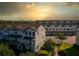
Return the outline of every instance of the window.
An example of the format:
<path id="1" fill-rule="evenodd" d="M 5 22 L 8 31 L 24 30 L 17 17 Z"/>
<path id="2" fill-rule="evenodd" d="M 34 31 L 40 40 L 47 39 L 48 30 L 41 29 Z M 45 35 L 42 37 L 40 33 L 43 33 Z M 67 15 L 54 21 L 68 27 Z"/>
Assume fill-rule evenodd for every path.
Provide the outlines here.
<path id="1" fill-rule="evenodd" d="M 55 28 L 52 29 L 55 30 Z"/>
<path id="2" fill-rule="evenodd" d="M 55 29 L 58 30 L 58 29 L 59 28 Z"/>
<path id="3" fill-rule="evenodd" d="M 70 30 L 68 27 L 67 30 Z"/>
<path id="4" fill-rule="evenodd" d="M 72 28 L 71 30 L 73 30 Z"/>
<path id="5" fill-rule="evenodd" d="M 59 29 L 62 30 L 62 28 Z"/>
<path id="6" fill-rule="evenodd" d="M 55 25 L 55 27 L 58 27 L 58 25 Z"/>
<path id="7" fill-rule="evenodd" d="M 31 32 L 29 32 L 29 35 L 31 35 Z"/>
<path id="8" fill-rule="evenodd" d="M 39 49 L 39 45 L 37 45 L 37 49 Z"/>
<path id="9" fill-rule="evenodd" d="M 65 29 L 64 28 L 64 30 L 65 30 Z"/>
<path id="10" fill-rule="evenodd" d="M 72 27 L 72 25 L 69 25 L 69 27 Z"/>
<path id="11" fill-rule="evenodd" d="M 33 35 L 35 35 L 35 32 L 33 32 Z"/>
<path id="12" fill-rule="evenodd" d="M 23 38 L 24 40 L 28 38 L 26 37 Z"/>
<path id="13" fill-rule="evenodd" d="M 61 26 L 64 27 L 66 26 L 62 24 Z"/>
<path id="14" fill-rule="evenodd" d="M 47 25 L 48 28 L 50 25 Z"/>
<path id="15" fill-rule="evenodd" d="M 26 34 L 27 36 L 27 31 Z"/>
<path id="16" fill-rule="evenodd" d="M 35 43 L 35 40 L 33 40 L 33 43 Z"/>

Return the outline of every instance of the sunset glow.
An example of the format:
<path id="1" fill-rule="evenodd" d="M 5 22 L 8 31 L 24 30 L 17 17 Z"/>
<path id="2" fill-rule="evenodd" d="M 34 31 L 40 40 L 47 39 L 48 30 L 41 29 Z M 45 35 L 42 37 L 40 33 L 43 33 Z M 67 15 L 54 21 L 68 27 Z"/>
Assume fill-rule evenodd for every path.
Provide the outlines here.
<path id="1" fill-rule="evenodd" d="M 9 3 L 5 2 L 7 3 L 0 3 L 0 19 L 3 20 L 73 20 L 77 19 L 75 20 L 79 19 L 79 15 L 78 17 L 79 13 L 79 3 L 74 3 L 76 2 L 72 3 L 66 2 L 68 3 L 64 2 L 58 2 L 60 3 L 54 2 L 23 2 L 25 3 L 21 2 L 13 3 Z"/>
<path id="2" fill-rule="evenodd" d="M 25 13 L 24 12 L 24 17 L 28 19 L 36 20 L 40 19 L 38 20 L 42 20 L 48 17 L 49 17 L 49 16 L 51 13 L 51 6 L 49 5 L 43 5 L 45 6 L 39 5 L 35 5 L 34 3 L 30 5 L 28 5 L 25 7 L 29 9 L 25 9 L 29 11 Z M 52 9 L 52 11 L 53 11 L 53 10 Z"/>

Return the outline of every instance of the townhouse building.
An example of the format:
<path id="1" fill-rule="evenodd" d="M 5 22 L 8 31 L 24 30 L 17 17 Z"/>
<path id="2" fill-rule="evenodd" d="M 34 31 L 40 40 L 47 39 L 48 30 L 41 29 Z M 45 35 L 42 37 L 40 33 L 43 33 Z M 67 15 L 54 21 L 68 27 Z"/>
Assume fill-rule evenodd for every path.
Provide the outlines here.
<path id="1" fill-rule="evenodd" d="M 45 41 L 45 29 L 42 25 L 34 23 L 30 25 L 31 24 L 24 24 L 12 23 L 14 24 L 10 23 L 3 23 L 1 24 L 0 25 L 0 40 L 7 41 L 9 41 L 11 45 L 15 46 L 14 50 L 15 49 L 20 50 L 27 50 L 31 51 L 36 52 L 39 50 L 40 50 L 40 49 L 43 45 Z"/>
<path id="2" fill-rule="evenodd" d="M 46 29 L 46 36 L 47 38 L 46 39 L 52 38 L 50 39 L 55 40 L 56 34 L 57 32 L 61 32 L 66 36 L 67 40 L 67 42 L 71 44 L 75 44 L 79 45 L 79 20 L 44 20 L 40 21 L 36 21 L 39 23 L 43 25 Z"/>
<path id="3" fill-rule="evenodd" d="M 43 25 L 46 29 L 46 35 L 49 36 L 55 36 L 56 34 L 56 32 L 62 32 L 66 35 L 70 36 L 71 35 L 76 35 L 76 30 L 79 26 L 79 20 L 44 20 L 46 21 L 42 20 L 44 21 L 36 21 L 39 23 Z"/>

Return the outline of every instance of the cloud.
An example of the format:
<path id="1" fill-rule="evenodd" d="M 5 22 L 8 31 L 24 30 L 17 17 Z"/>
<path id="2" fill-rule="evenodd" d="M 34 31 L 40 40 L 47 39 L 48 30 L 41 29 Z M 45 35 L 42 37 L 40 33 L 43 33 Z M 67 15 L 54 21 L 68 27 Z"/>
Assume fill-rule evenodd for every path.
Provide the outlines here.
<path id="1" fill-rule="evenodd" d="M 4 15 L 5 14 L 9 14 L 18 13 L 22 11 L 21 4 L 12 2 L 0 2 L 0 14 Z"/>
<path id="2" fill-rule="evenodd" d="M 26 8 L 26 5 L 31 6 L 29 5 L 33 3 L 27 2 L 28 3 L 23 2 L 25 3 L 21 2 L 17 3 L 19 2 L 0 2 L 0 14 L 4 14 L 2 15 L 6 14 L 8 15 L 9 14 L 20 13 L 24 11 L 26 11 L 28 10 L 24 8 Z M 71 6 L 69 7 L 73 6 L 71 7 L 77 7 L 75 8 L 79 7 L 79 3 L 77 2 L 63 2 L 65 3 L 59 2 L 61 3 L 53 2 L 54 3 L 50 2 L 46 3 L 42 2 L 44 3 L 40 2 L 35 4 L 40 5 L 48 5 L 46 4 L 50 5 L 54 6 L 52 5 L 59 6 L 68 6 L 66 7 Z"/>
<path id="3" fill-rule="evenodd" d="M 29 13 L 31 13 L 31 11 L 35 12 L 31 9 L 36 9 L 36 7 L 33 7 L 35 8 L 32 7 L 36 5 L 37 7 L 40 6 L 51 6 L 51 12 L 50 10 L 51 15 L 49 15 L 52 19 L 56 19 L 54 18 L 59 19 L 62 18 L 63 19 L 67 19 L 65 18 L 74 19 L 79 19 L 78 14 L 79 16 L 79 10 L 78 12 L 79 8 L 79 2 L 44 2 L 46 3 L 42 2 L 39 2 L 34 4 L 30 2 L 0 2 L 0 20 L 1 18 L 6 19 L 12 19 L 10 18 L 14 19 L 12 18 L 17 19 L 19 19 L 24 16 L 23 14 L 25 14 L 25 16 L 27 16 L 26 20 L 28 17 Z M 53 12 L 54 9 L 55 11 L 55 13 L 59 15 L 52 14 Z M 72 15 L 76 17 L 71 17 Z M 46 11 L 44 11 L 44 12 L 48 12 Z M 61 15 L 62 13 L 63 15 L 64 16 Z M 43 14 L 43 10 L 42 12 Z M 77 18 L 76 16 L 77 14 Z M 40 8 L 41 10 L 41 7 Z M 46 10 L 46 7 L 45 8 Z M 42 9 L 43 9 L 43 8 L 42 7 Z M 34 14 L 33 13 L 33 15 L 34 15 Z M 57 17 L 58 17 L 59 18 L 57 18 Z M 71 18 L 69 18 L 69 17 L 70 17 Z M 49 19 L 49 18 L 48 17 L 48 19 Z"/>

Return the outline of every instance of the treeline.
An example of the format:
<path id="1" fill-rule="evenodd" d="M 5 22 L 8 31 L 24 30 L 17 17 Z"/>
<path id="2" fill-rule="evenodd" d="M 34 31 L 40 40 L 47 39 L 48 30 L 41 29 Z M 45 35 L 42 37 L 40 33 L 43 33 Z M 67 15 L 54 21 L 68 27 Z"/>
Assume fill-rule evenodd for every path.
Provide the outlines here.
<path id="1" fill-rule="evenodd" d="M 29 21 L 27 20 L 28 21 L 22 20 L 17 21 L 16 19 L 16 21 L 8 20 L 0 20 L 0 23 L 30 23 L 34 21 Z"/>

